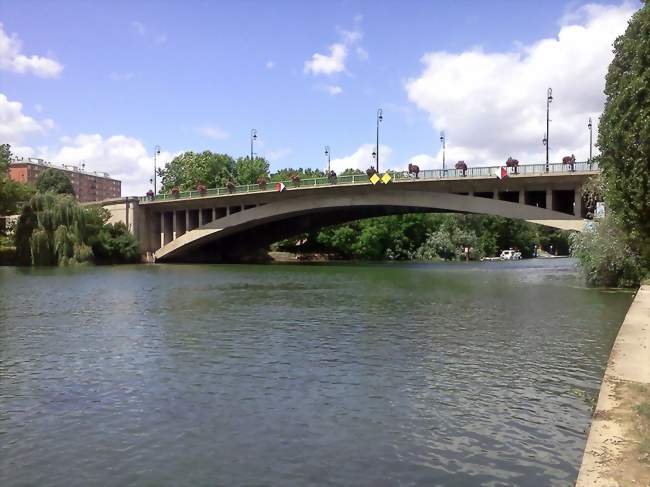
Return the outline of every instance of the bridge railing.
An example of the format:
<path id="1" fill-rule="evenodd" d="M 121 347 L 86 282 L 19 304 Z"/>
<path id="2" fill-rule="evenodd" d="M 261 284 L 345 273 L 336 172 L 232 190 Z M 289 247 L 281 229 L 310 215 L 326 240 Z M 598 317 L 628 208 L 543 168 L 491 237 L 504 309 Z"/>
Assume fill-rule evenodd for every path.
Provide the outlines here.
<path id="1" fill-rule="evenodd" d="M 167 193 L 155 195 L 153 199 L 145 196 L 140 198 L 140 202 L 219 196 L 237 194 L 268 192 L 276 191 L 275 186 L 277 182 L 269 182 L 265 185 L 252 184 L 208 189 L 202 192 L 197 190 L 187 191 L 182 191 L 176 194 Z M 570 164 L 555 163 L 549 164 L 547 169 L 546 163 L 521 165 L 516 168 L 508 168 L 508 173 L 510 177 L 553 174 L 579 172 L 598 172 L 598 162 L 576 162 L 572 169 Z M 482 167 L 470 167 L 465 172 L 455 169 L 448 169 L 420 170 L 418 180 L 435 180 L 465 178 L 480 178 L 495 177 L 495 173 L 503 166 L 486 166 Z M 369 177 L 365 174 L 340 176 L 332 179 L 326 177 L 303 179 L 297 182 L 287 181 L 282 181 L 286 189 L 359 184 L 369 184 Z M 387 172 L 391 177 L 393 181 L 415 181 L 415 176 L 405 171 L 396 171 L 388 170 Z"/>

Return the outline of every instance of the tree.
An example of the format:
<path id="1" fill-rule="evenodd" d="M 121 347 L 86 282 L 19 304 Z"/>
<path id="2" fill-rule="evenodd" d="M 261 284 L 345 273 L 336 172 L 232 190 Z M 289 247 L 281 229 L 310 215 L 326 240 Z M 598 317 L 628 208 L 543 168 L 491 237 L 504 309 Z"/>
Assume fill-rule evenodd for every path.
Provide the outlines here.
<path id="1" fill-rule="evenodd" d="M 0 144 L 0 174 L 4 174 L 8 170 L 10 162 L 12 157 L 11 148 L 9 144 Z"/>
<path id="2" fill-rule="evenodd" d="M 30 198 L 33 193 L 33 188 L 29 185 L 12 180 L 8 175 L 9 164 L 12 158 L 11 148 L 9 144 L 2 144 L 0 147 L 0 215 L 11 215 L 16 213 L 19 203 L 26 201 Z"/>
<path id="3" fill-rule="evenodd" d="M 605 182 L 605 199 L 610 210 L 618 216 L 617 220 L 627 235 L 628 243 L 633 251 L 640 252 L 646 268 L 650 267 L 650 41 L 650 3 L 646 3 L 632 17 L 624 34 L 614 42 L 614 58 L 609 67 L 605 88 L 606 102 L 599 126 L 598 145 L 601 151 L 600 164 Z"/>
<path id="4" fill-rule="evenodd" d="M 75 194 L 72 183 L 68 177 L 61 171 L 51 168 L 49 168 L 39 175 L 36 184 L 36 188 L 39 193 L 53 192 L 57 194 L 66 194 L 74 196 Z"/>
<path id="5" fill-rule="evenodd" d="M 292 168 L 285 168 L 277 171 L 271 175 L 271 181 L 286 181 L 290 180 L 292 175 L 296 175 L 303 179 L 320 178 L 325 177 L 325 173 L 321 169 L 301 168 L 296 169 Z"/>
<path id="6" fill-rule="evenodd" d="M 250 184 L 256 184 L 258 179 L 263 178 L 269 180 L 269 163 L 264 158 L 256 157 L 252 159 L 249 157 L 241 157 L 236 160 L 235 165 L 236 182 L 241 185 Z"/>
<path id="7" fill-rule="evenodd" d="M 223 187 L 230 181 L 236 182 L 236 173 L 235 160 L 229 155 L 206 151 L 199 153 L 188 151 L 176 157 L 163 168 L 158 170 L 158 175 L 162 178 L 161 193 L 170 192 L 172 188 L 177 187 L 181 190 L 195 190 L 200 183 L 205 185 L 209 188 L 218 187 Z"/>
<path id="8" fill-rule="evenodd" d="M 15 241 L 19 264 L 40 266 L 67 265 L 95 261 L 99 263 L 111 263 L 132 262 L 138 259 L 140 253 L 137 242 L 123 223 L 107 224 L 108 214 L 104 207 L 82 207 L 71 195 L 61 195 L 50 191 L 43 193 L 37 193 L 23 206 L 16 230 Z"/>

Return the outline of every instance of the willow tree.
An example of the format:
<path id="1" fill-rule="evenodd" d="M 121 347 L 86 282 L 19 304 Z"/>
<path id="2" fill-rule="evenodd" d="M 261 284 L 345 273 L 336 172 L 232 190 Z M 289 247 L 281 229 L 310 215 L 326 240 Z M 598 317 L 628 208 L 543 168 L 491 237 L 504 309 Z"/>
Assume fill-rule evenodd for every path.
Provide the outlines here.
<path id="1" fill-rule="evenodd" d="M 643 258 L 646 268 L 650 267 L 650 5 L 646 1 L 643 7 L 633 15 L 624 34 L 614 42 L 614 58 L 609 68 L 606 80 L 606 103 L 599 127 L 598 145 L 601 151 L 600 163 L 606 187 L 605 199 L 609 207 L 617 216 L 623 226 L 632 251 L 639 253 Z"/>
<path id="2" fill-rule="evenodd" d="M 77 204 L 73 197 L 49 192 L 35 194 L 23 208 L 16 229 L 16 243 L 19 259 L 23 264 L 42 265 L 64 265 L 91 261 L 93 257 L 91 242 L 93 236 L 97 234 L 96 222 L 91 222 L 92 214 Z"/>

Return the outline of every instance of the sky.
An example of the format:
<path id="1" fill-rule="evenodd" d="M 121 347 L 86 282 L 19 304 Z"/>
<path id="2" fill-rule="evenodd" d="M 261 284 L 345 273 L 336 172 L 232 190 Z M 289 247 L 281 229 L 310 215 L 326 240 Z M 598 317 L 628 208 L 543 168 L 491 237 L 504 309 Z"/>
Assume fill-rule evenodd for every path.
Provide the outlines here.
<path id="1" fill-rule="evenodd" d="M 425 169 L 442 167 L 441 131 L 445 132 L 447 165 L 463 159 L 470 167 L 502 164 L 510 155 L 525 164 L 545 161 L 546 89 L 553 88 L 549 146 L 551 163 L 573 153 L 579 161 L 589 158 L 588 118 L 594 119 L 594 141 L 604 101 L 603 90 L 614 39 L 624 32 L 629 19 L 641 2 L 475 1 L 436 2 L 420 0 L 236 1 L 66 1 L 0 0 L 0 143 L 11 143 L 13 153 L 107 172 L 121 181 L 123 195 L 142 195 L 151 186 L 154 146 L 160 145 L 159 165 L 186 150 L 224 152 L 236 157 L 250 154 L 250 129 L 258 130 L 254 152 L 269 159 L 272 170 L 287 167 L 326 167 L 325 145 L 330 147 L 333 170 L 370 167 L 375 144 L 377 109 L 383 109 L 379 138 L 380 169 L 402 169 L 412 162 Z"/>

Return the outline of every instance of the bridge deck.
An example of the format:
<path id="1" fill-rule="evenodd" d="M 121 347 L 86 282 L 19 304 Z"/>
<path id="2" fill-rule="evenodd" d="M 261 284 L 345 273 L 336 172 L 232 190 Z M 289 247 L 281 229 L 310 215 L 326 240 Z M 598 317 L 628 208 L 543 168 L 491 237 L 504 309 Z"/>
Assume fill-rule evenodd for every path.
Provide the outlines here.
<path id="1" fill-rule="evenodd" d="M 561 175 L 585 175 L 596 174 L 600 171 L 596 162 L 576 162 L 573 167 L 567 164 L 539 164 L 519 165 L 515 174 L 514 168 L 508 168 L 508 177 L 514 178 L 521 177 L 549 177 Z M 196 191 L 184 191 L 175 195 L 170 193 L 155 195 L 154 198 L 144 197 L 140 198 L 140 204 L 167 202 L 171 200 L 226 196 L 231 196 L 235 194 L 244 194 L 270 192 L 275 192 L 275 182 L 270 182 L 265 186 L 254 184 L 244 185 L 231 188 L 224 187 L 208 189 L 204 192 Z M 420 170 L 418 181 L 427 180 L 433 181 L 440 180 L 487 180 L 496 178 L 495 174 L 502 166 L 468 168 L 463 176 L 463 171 L 455 169 L 439 170 Z M 360 175 L 340 176 L 332 181 L 326 177 L 318 178 L 303 179 L 297 184 L 290 181 L 281 181 L 288 189 L 295 188 L 304 189 L 308 188 L 329 186 L 370 184 L 367 174 Z M 386 171 L 391 177 L 391 182 L 409 182 L 415 180 L 414 176 L 404 171 Z M 384 184 L 380 182 L 376 184 Z"/>

